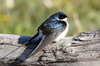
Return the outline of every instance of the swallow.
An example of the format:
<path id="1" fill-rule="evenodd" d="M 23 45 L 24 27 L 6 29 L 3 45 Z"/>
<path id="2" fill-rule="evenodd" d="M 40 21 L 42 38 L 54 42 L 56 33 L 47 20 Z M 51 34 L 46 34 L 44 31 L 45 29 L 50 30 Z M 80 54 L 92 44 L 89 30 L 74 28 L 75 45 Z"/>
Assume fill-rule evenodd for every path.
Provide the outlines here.
<path id="1" fill-rule="evenodd" d="M 36 43 L 35 47 L 31 54 L 29 55 L 32 56 L 34 55 L 41 50 L 54 41 L 58 41 L 64 38 L 66 35 L 68 31 L 69 25 L 67 21 L 67 17 L 68 17 L 65 13 L 61 12 L 58 12 L 52 15 L 45 21 L 40 25 L 38 29 L 37 28 L 38 33 L 28 41 L 25 43 L 25 46 L 31 45 L 30 44 L 31 41 L 35 41 Z"/>

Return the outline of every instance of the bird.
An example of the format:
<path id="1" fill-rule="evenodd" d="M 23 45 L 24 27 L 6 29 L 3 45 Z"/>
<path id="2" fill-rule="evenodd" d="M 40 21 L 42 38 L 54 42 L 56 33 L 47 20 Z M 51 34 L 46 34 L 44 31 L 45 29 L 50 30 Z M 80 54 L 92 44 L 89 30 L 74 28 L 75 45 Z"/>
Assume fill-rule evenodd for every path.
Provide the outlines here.
<path id="1" fill-rule="evenodd" d="M 65 37 L 68 31 L 69 27 L 69 25 L 67 20 L 68 16 L 64 13 L 62 12 L 58 12 L 52 15 L 39 26 L 37 30 L 38 31 L 37 34 L 23 44 L 23 46 L 26 46 L 26 49 L 22 52 L 20 56 L 16 58 L 13 62 L 8 65 L 11 66 L 15 66 L 15 64 L 18 66 L 19 65 L 31 56 L 33 56 L 40 51 L 50 44 L 54 41 L 55 42 L 59 41 Z M 7 55 L 5 56 L 7 56 L 19 48 L 21 47 L 19 47 Z"/>
<path id="2" fill-rule="evenodd" d="M 34 49 L 30 55 L 31 56 L 32 55 L 33 56 L 41 50 L 47 46 L 54 41 L 55 42 L 56 42 L 64 38 L 65 37 L 67 33 L 69 28 L 69 24 L 67 20 L 68 16 L 63 12 L 58 12 L 52 15 L 39 26 L 37 30 L 39 32 L 37 34 L 25 43 L 25 46 L 31 45 L 30 44 L 32 40 L 34 42 L 35 40 L 36 44 Z"/>

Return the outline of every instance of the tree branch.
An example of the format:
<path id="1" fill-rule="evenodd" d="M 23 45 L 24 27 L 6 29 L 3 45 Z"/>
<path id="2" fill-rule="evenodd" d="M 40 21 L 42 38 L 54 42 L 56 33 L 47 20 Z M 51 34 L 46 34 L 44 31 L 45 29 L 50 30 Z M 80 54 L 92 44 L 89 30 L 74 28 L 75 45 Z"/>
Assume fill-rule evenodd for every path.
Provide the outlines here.
<path id="1" fill-rule="evenodd" d="M 84 32 L 78 35 L 79 36 L 71 37 L 67 37 L 64 39 L 58 42 L 54 43 L 51 44 L 38 53 L 33 57 L 33 56 L 27 59 L 23 64 L 28 65 L 37 65 L 35 64 L 39 65 L 43 65 L 62 66 L 66 65 L 69 66 L 85 66 L 83 65 L 91 66 L 91 63 L 94 66 L 100 65 L 100 29 L 97 30 L 89 32 Z M 4 34 L 0 34 L 0 58 L 1 60 L 0 61 L 2 65 L 4 62 L 4 65 L 10 63 L 15 59 L 18 57 L 24 52 L 24 54 L 20 57 L 23 58 L 24 58 L 23 55 L 30 51 L 33 47 L 33 45 L 29 46 L 31 47 L 26 50 L 28 51 L 25 51 L 26 47 L 24 46 L 22 46 L 25 42 L 31 38 L 30 36 L 22 36 L 16 35 Z M 12 51 L 16 49 L 17 48 L 19 47 L 20 47 L 20 48 L 13 52 Z M 12 52 L 11 54 L 8 53 Z"/>

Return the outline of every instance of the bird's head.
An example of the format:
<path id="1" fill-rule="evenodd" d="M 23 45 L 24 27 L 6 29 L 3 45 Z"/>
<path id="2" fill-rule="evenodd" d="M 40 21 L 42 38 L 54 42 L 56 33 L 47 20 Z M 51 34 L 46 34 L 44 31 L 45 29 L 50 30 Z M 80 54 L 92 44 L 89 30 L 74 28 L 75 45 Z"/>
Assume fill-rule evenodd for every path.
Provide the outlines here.
<path id="1" fill-rule="evenodd" d="M 68 17 L 65 13 L 61 12 L 58 12 L 54 14 L 50 17 L 50 20 L 55 21 L 65 21 L 66 22 L 67 21 L 67 17 Z"/>
<path id="2" fill-rule="evenodd" d="M 56 32 L 61 29 L 58 28 L 64 28 L 67 26 L 67 18 L 68 16 L 62 12 L 58 12 L 52 15 L 43 23 L 41 25 L 38 29 L 39 30 L 40 29 L 44 34 L 48 34 L 54 32 Z M 60 30 L 64 31 L 62 29 Z"/>

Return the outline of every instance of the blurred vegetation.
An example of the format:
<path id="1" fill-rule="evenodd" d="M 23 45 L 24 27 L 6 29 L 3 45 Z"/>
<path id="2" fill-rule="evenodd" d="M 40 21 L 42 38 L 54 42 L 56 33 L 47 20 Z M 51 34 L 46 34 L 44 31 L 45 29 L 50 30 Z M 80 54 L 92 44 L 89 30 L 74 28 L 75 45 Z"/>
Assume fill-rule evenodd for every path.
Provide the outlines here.
<path id="1" fill-rule="evenodd" d="M 69 32 L 68 31 L 68 36 L 70 36 L 78 34 L 80 32 L 88 31 L 92 30 L 97 29 L 99 28 L 100 20 L 100 5 L 99 0 L 0 0 L 0 33 L 12 34 L 25 35 L 30 36 L 34 35 L 37 31 L 38 26 L 43 22 L 51 15 L 57 12 L 61 11 L 65 13 L 69 16 L 68 21 L 70 25 Z"/>

